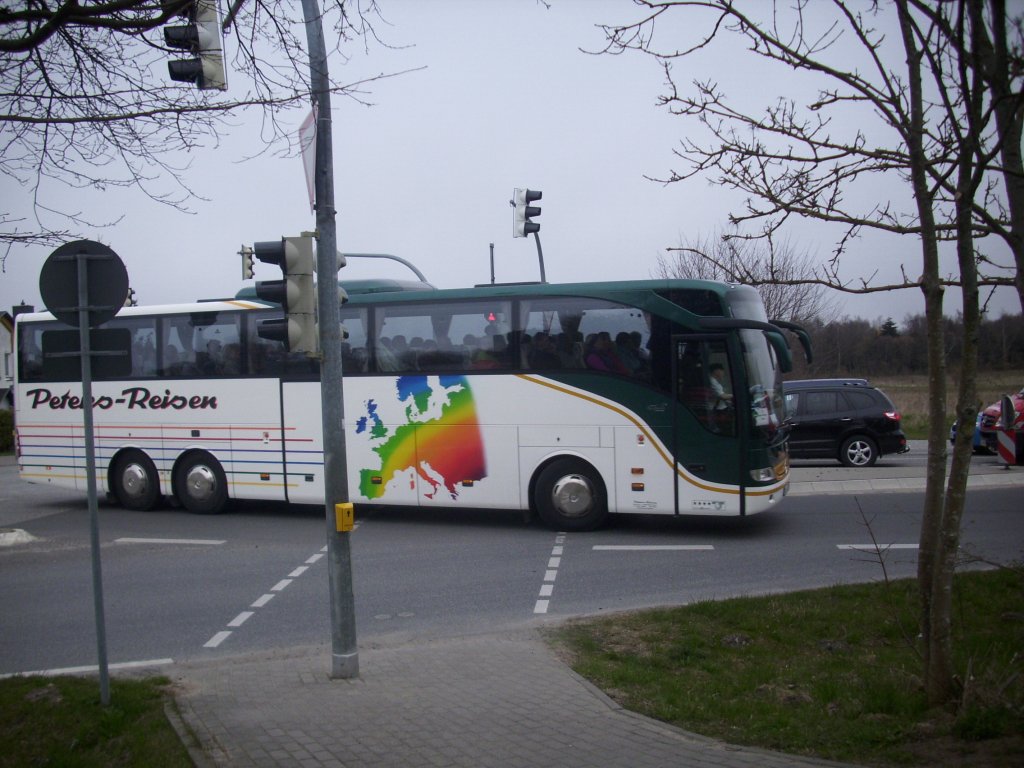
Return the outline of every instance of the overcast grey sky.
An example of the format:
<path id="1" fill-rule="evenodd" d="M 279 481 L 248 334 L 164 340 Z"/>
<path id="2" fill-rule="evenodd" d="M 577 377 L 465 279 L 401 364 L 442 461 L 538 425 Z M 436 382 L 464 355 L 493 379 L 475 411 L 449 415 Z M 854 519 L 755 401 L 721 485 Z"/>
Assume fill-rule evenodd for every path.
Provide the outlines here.
<path id="1" fill-rule="evenodd" d="M 720 229 L 737 198 L 701 179 L 665 186 L 643 178 L 664 176 L 681 162 L 671 154 L 681 137 L 697 125 L 655 106 L 665 78 L 654 61 L 640 56 L 592 56 L 579 49 L 600 50 L 604 37 L 594 25 L 635 19 L 637 11 L 628 0 L 550 0 L 550 8 L 535 0 L 379 0 L 387 25 L 377 25 L 389 47 L 352 45 L 350 61 L 331 60 L 333 79 L 347 83 L 381 72 L 423 68 L 373 85 L 367 107 L 349 99 L 334 97 L 334 149 L 339 248 L 344 251 L 390 252 L 414 262 L 437 287 L 462 287 L 490 280 L 489 243 L 494 243 L 497 281 L 536 280 L 539 276 L 534 239 L 513 239 L 510 200 L 514 186 L 543 190 L 541 235 L 548 281 L 643 279 L 654 276 L 658 255 L 685 237 L 695 241 Z M 220 147 L 194 151 L 189 181 L 207 201 L 195 201 L 191 216 L 155 203 L 133 189 L 62 194 L 62 203 L 102 220 L 124 213 L 121 223 L 84 234 L 109 244 L 123 259 L 142 305 L 233 295 L 241 286 L 239 246 L 313 229 L 301 160 L 268 154 L 243 162 L 258 146 L 258 118 L 254 115 L 226 134 Z M 913 276 L 920 273 L 918 244 L 909 238 L 870 236 L 852 243 L 844 273 L 896 280 L 901 260 Z M 757 60 L 737 56 L 693 61 L 708 70 L 680 73 L 679 81 L 720 76 L 751 98 L 791 95 L 793 79 L 759 70 Z M 6 310 L 21 300 L 40 306 L 37 274 L 50 249 L 13 251 L 0 278 L 0 307 Z M 840 313 L 874 319 L 924 311 L 918 292 L 842 298 Z M 790 233 L 795 245 L 827 258 L 839 231 L 806 227 Z M 352 261 L 342 277 L 413 277 L 397 264 Z M 0 179 L 0 195 L 8 211 L 30 214 L 30 193 Z M 998 294 L 992 314 L 1020 311 L 1014 294 L 1008 289 Z M 277 279 L 276 267 L 258 263 L 256 279 Z M 951 293 L 946 311 L 955 312 L 958 298 Z M 296 128 L 305 115 L 295 111 L 290 118 Z"/>

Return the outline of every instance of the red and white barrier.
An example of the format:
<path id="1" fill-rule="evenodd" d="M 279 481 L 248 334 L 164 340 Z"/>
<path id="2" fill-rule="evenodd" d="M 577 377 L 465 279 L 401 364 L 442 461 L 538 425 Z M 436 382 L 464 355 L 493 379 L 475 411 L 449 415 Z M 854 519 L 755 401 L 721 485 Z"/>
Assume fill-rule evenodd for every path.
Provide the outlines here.
<path id="1" fill-rule="evenodd" d="M 997 429 L 997 446 L 999 459 L 1004 462 L 1009 466 L 1016 465 L 1016 429 Z"/>

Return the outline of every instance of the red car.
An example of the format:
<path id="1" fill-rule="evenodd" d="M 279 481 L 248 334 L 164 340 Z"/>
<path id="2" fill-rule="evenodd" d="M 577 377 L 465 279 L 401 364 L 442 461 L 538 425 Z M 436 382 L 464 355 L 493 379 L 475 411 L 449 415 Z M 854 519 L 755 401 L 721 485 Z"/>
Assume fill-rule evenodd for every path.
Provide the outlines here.
<path id="1" fill-rule="evenodd" d="M 991 452 L 995 453 L 997 449 L 997 430 L 1000 425 L 1002 409 L 1001 400 L 985 408 L 981 414 L 978 423 L 978 429 L 983 443 Z M 1013 426 L 1016 429 L 1024 429 L 1024 387 L 1019 392 L 1011 396 L 1015 414 Z"/>

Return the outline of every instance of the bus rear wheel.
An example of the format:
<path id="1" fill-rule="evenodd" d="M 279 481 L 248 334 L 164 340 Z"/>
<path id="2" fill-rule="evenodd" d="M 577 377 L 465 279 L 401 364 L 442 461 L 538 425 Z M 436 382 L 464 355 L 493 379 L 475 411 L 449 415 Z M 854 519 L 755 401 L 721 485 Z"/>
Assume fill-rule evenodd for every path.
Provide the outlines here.
<path id="1" fill-rule="evenodd" d="M 180 462 L 174 477 L 174 488 L 177 499 L 188 511 L 199 514 L 219 514 L 223 509 L 228 498 L 226 477 L 218 460 L 204 451 L 196 451 L 185 456 Z"/>
<path id="2" fill-rule="evenodd" d="M 552 529 L 568 531 L 583 531 L 595 529 L 604 522 L 608 513 L 607 501 L 604 485 L 595 469 L 585 461 L 573 458 L 560 458 L 547 465 L 539 474 L 534 489 L 534 501 L 539 516 Z"/>
<path id="3" fill-rule="evenodd" d="M 128 510 L 147 511 L 154 507 L 159 497 L 159 480 L 155 465 L 147 455 L 137 450 L 130 450 L 121 454 L 114 463 L 111 474 L 112 489 L 120 505 Z"/>

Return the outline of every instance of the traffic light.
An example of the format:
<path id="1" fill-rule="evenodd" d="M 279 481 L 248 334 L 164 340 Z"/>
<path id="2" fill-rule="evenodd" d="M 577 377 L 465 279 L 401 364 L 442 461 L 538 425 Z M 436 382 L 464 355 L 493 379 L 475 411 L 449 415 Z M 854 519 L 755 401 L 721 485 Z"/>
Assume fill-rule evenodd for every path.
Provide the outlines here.
<path id="1" fill-rule="evenodd" d="M 253 253 L 253 249 L 242 245 L 240 248 L 239 254 L 242 260 L 242 279 L 250 279 L 254 276 L 253 263 L 254 256 Z"/>
<path id="2" fill-rule="evenodd" d="M 314 354 L 318 351 L 318 340 L 316 324 L 316 297 L 313 277 L 316 260 L 311 234 L 297 237 L 286 237 L 278 241 L 255 243 L 253 251 L 256 258 L 264 262 L 277 264 L 282 270 L 283 280 L 257 281 L 255 288 L 257 296 L 262 299 L 280 304 L 286 313 L 282 318 L 260 321 L 257 332 L 260 337 L 285 343 L 289 350 Z"/>
<path id="3" fill-rule="evenodd" d="M 533 190 L 516 188 L 514 192 L 513 205 L 514 209 L 513 230 L 513 237 L 525 237 L 532 233 L 537 233 L 541 227 L 538 223 L 531 221 L 531 217 L 541 215 L 541 208 L 528 205 L 542 198 L 542 192 Z"/>
<path id="4" fill-rule="evenodd" d="M 169 76 L 174 81 L 192 83 L 202 90 L 227 89 L 220 19 L 216 0 L 193 0 L 187 12 L 188 24 L 164 27 L 165 44 L 171 48 L 189 51 L 193 58 L 168 61 Z"/>

